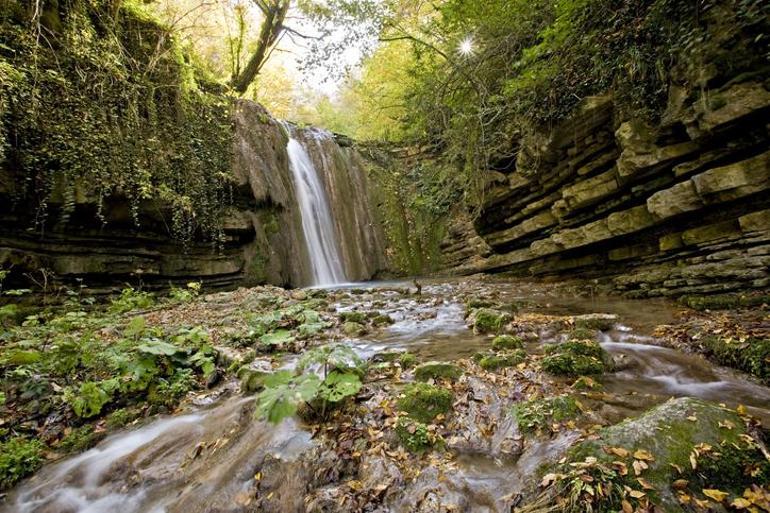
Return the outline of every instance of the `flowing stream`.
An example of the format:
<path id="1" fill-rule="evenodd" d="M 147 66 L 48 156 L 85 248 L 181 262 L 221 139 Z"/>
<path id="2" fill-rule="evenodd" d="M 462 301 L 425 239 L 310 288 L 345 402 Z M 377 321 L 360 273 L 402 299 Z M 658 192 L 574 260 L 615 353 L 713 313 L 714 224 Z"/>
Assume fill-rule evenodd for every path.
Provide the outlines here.
<path id="1" fill-rule="evenodd" d="M 317 457 L 308 455 L 318 443 L 308 430 L 291 419 L 275 426 L 253 420 L 253 398 L 225 394 L 213 404 L 176 416 L 156 419 L 141 427 L 116 433 L 89 451 L 48 466 L 11 493 L 2 513 L 143 513 L 281 511 L 304 511 L 308 482 L 313 482 Z M 580 313 L 601 311 L 618 315 L 618 324 L 602 334 L 601 343 L 621 364 L 618 371 L 601 378 L 605 390 L 615 398 L 602 406 L 598 415 L 615 423 L 675 396 L 694 396 L 731 405 L 744 404 L 764 422 L 770 419 L 770 390 L 731 370 L 712 365 L 703 358 L 654 345 L 653 326 L 671 319 L 672 305 L 651 301 L 608 301 L 538 295 L 537 289 L 522 291 L 511 285 L 494 283 L 500 298 L 537 298 L 530 309 L 542 313 Z M 369 308 L 375 303 L 396 322 L 376 336 L 352 339 L 347 342 L 365 357 L 386 349 L 407 349 L 424 359 L 452 359 L 467 356 L 489 345 L 489 337 L 474 335 L 463 322 L 464 308 L 454 295 L 452 283 L 435 283 L 424 286 L 422 300 L 396 293 L 344 296 L 336 306 L 341 310 L 356 307 Z M 457 454 L 455 475 L 433 476 L 427 471 L 420 479 L 454 484 L 453 493 L 473 497 L 474 504 L 487 504 L 472 511 L 507 512 L 511 492 L 525 485 L 539 466 L 558 457 L 576 438 L 574 432 L 564 432 L 552 439 L 537 441 L 514 462 L 501 462 L 489 455 Z M 412 512 L 419 491 L 406 487 L 395 502 L 375 511 Z M 272 508 L 253 505 L 255 478 L 271 480 L 270 495 L 278 505 Z M 560 336 L 544 330 L 526 349 L 531 352 L 542 351 L 541 342 L 555 341 Z"/>
<path id="2" fill-rule="evenodd" d="M 296 199 L 300 209 L 304 239 L 307 247 L 312 273 L 313 286 L 326 286 L 345 282 L 345 275 L 337 241 L 333 217 L 323 183 L 307 150 L 301 141 L 294 137 L 293 127 L 287 123 L 285 126 L 289 134 L 287 149 L 296 192 Z M 331 137 L 328 133 L 314 128 L 309 134 L 314 138 Z"/>

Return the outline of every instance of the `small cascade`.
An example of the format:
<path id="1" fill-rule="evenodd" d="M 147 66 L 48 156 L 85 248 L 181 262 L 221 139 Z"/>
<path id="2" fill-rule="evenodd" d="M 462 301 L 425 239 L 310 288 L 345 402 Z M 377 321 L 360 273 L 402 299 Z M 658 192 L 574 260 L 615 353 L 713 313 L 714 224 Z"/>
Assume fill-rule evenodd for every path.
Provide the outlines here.
<path id="1" fill-rule="evenodd" d="M 293 134 L 293 128 L 287 123 L 283 123 L 289 135 L 287 147 L 291 170 L 296 192 L 296 198 L 300 211 L 304 239 L 307 247 L 312 273 L 312 285 L 318 286 L 338 284 L 346 281 L 332 214 L 324 185 L 306 148 Z M 331 137 L 326 132 L 314 131 L 313 137 Z"/>

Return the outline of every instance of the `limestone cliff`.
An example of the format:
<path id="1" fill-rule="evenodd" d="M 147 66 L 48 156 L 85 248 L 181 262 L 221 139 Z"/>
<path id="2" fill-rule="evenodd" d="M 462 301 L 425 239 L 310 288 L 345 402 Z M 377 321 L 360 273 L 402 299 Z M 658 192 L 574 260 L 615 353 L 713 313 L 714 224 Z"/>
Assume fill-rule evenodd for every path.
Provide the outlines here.
<path id="1" fill-rule="evenodd" d="M 541 131 L 519 141 L 518 157 L 506 170 L 492 172 L 484 203 L 474 231 L 455 230 L 444 243 L 445 247 L 478 246 L 473 237 L 480 236 L 492 250 L 489 255 L 475 251 L 467 258 L 447 262 L 454 272 L 504 271 L 533 276 L 610 277 L 614 287 L 632 296 L 677 295 L 770 287 L 770 85 L 762 73 L 728 77 L 710 76 L 709 89 L 694 90 L 684 82 L 671 84 L 668 109 L 656 125 L 625 117 L 617 111 L 611 95 L 587 98 L 573 115 L 552 130 Z"/>

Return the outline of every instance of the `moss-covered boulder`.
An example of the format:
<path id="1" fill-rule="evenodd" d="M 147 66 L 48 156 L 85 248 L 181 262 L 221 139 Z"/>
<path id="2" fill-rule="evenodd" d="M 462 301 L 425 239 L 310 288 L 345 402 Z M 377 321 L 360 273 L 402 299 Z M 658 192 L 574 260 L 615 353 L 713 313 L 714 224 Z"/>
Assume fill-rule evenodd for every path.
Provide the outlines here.
<path id="1" fill-rule="evenodd" d="M 770 384 L 770 339 L 750 338 L 741 340 L 716 336 L 708 336 L 703 338 L 702 345 L 707 356 L 722 365 L 733 367 L 756 376 L 766 384 Z"/>
<path id="2" fill-rule="evenodd" d="M 339 317 L 344 323 L 351 322 L 362 324 L 367 321 L 367 315 L 365 312 L 357 311 L 346 311 L 340 313 Z"/>
<path id="3" fill-rule="evenodd" d="M 343 333 L 348 336 L 362 336 L 367 334 L 367 328 L 362 324 L 355 322 L 350 321 L 343 324 Z"/>
<path id="4" fill-rule="evenodd" d="M 492 353 L 481 357 L 478 362 L 481 367 L 486 370 L 492 371 L 514 366 L 519 364 L 526 360 L 527 354 L 524 350 L 518 349 L 511 352 L 503 353 Z"/>
<path id="5" fill-rule="evenodd" d="M 728 504 L 739 504 L 745 510 L 752 504 L 751 486 L 766 484 L 770 478 L 770 464 L 761 451 L 757 432 L 749 432 L 743 419 L 735 412 L 709 402 L 691 398 L 671 399 L 641 416 L 601 430 L 597 437 L 584 441 L 569 451 L 566 461 L 548 474 L 546 481 L 554 481 L 547 492 L 548 500 L 562 511 L 616 511 L 641 508 L 649 510 L 652 504 L 657 510 L 671 512 L 690 511 L 699 500 L 703 510 L 723 511 Z M 591 482 L 590 489 L 583 486 Z M 537 499 L 543 503 L 543 495 Z"/>
<path id="6" fill-rule="evenodd" d="M 378 314 L 372 318 L 372 323 L 376 326 L 387 326 L 395 323 L 394 319 L 388 315 L 384 314 Z"/>
<path id="7" fill-rule="evenodd" d="M 471 315 L 471 321 L 474 332 L 478 334 L 491 333 L 500 333 L 506 324 L 510 321 L 512 317 L 509 313 L 487 308 L 481 308 L 474 311 Z"/>
<path id="8" fill-rule="evenodd" d="M 417 362 L 417 358 L 413 353 L 405 352 L 399 357 L 398 361 L 403 369 L 408 369 L 415 366 Z"/>
<path id="9" fill-rule="evenodd" d="M 411 418 L 420 422 L 427 423 L 433 421 L 436 416 L 440 414 L 445 414 L 449 412 L 452 406 L 453 400 L 453 396 L 452 392 L 444 388 L 424 383 L 416 383 L 406 387 L 403 392 L 397 403 L 399 409 L 407 413 Z"/>
<path id="10" fill-rule="evenodd" d="M 574 376 L 602 374 L 609 369 L 611 360 L 609 356 L 597 342 L 589 340 L 571 340 L 565 343 L 554 345 L 546 345 L 545 350 L 546 355 L 541 362 L 541 366 L 545 372 L 555 375 Z"/>
<path id="11" fill-rule="evenodd" d="M 462 369 L 452 363 L 446 362 L 431 361 L 422 364 L 416 367 L 414 373 L 415 378 L 419 381 L 427 381 L 430 379 L 439 380 L 437 379 L 457 380 L 463 373 Z"/>
<path id="12" fill-rule="evenodd" d="M 596 330 L 584 328 L 575 328 L 567 333 L 567 338 L 570 340 L 596 340 Z"/>
<path id="13" fill-rule="evenodd" d="M 495 337 L 492 343 L 492 348 L 497 351 L 513 349 L 519 349 L 523 348 L 524 344 L 523 340 L 519 337 L 508 335 L 502 335 Z"/>

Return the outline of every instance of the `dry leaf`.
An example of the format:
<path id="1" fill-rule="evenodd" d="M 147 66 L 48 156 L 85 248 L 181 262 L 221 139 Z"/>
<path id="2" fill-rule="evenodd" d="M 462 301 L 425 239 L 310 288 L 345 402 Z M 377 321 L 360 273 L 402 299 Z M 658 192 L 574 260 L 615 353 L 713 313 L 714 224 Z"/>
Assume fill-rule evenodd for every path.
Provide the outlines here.
<path id="1" fill-rule="evenodd" d="M 727 493 L 717 489 L 703 489 L 702 492 L 703 494 L 717 502 L 721 502 L 730 495 Z"/>

